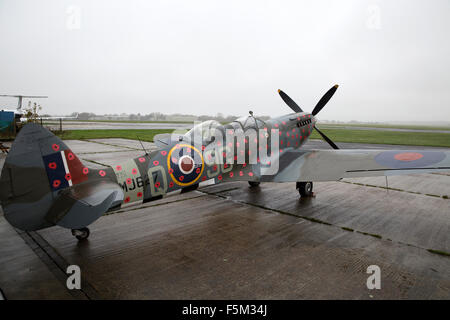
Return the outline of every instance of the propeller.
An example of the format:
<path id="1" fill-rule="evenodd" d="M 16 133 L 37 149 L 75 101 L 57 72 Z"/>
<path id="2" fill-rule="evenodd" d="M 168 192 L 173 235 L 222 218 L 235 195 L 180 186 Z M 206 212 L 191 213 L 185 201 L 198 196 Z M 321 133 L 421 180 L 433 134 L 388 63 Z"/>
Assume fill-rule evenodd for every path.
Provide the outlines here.
<path id="1" fill-rule="evenodd" d="M 336 91 L 338 87 L 337 83 L 336 85 L 329 89 L 322 97 L 318 102 L 314 108 L 312 112 L 313 116 L 317 115 L 329 101 Z M 304 112 L 286 93 L 279 89 L 278 92 L 285 103 L 295 112 Z M 337 145 L 321 131 L 320 131 L 315 124 L 314 127 L 324 140 L 334 149 L 339 149 Z"/>
<path id="2" fill-rule="evenodd" d="M 278 92 L 283 100 L 293 111 L 297 113 L 299 112 L 303 112 L 303 111 L 288 95 L 282 91 L 283 90 L 278 89 Z"/>
<path id="3" fill-rule="evenodd" d="M 323 96 L 316 105 L 312 112 L 312 115 L 314 115 L 318 114 L 321 110 L 328 102 L 334 94 L 336 91 L 338 87 L 337 83 L 336 85 L 329 89 Z"/>
<path id="4" fill-rule="evenodd" d="M 334 149 L 339 149 L 335 143 L 330 139 L 321 131 L 315 126 L 314 127 L 317 131 L 328 144 Z"/>

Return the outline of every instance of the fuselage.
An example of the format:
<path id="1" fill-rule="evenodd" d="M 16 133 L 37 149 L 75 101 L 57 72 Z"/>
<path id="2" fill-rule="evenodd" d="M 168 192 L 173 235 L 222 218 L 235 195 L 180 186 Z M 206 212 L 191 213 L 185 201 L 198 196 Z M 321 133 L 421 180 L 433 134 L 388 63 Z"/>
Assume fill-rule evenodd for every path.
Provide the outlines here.
<path id="1" fill-rule="evenodd" d="M 238 180 L 259 181 L 265 167 L 289 149 L 300 148 L 308 139 L 313 129 L 316 119 L 310 114 L 302 112 L 290 114 L 264 121 L 258 119 L 251 116 L 238 119 L 226 125 L 215 125 L 212 129 L 223 134 L 223 140 L 204 141 L 194 144 L 188 136 L 182 136 L 178 142 L 148 154 L 118 164 L 108 169 L 96 170 L 99 177 L 115 181 L 120 185 L 124 193 L 123 204 L 152 201 L 168 194 L 193 190 L 202 185 Z M 243 140 L 244 145 L 240 144 L 238 138 L 231 144 L 224 137 L 232 131 L 242 128 L 245 134 L 252 129 L 257 135 L 244 135 Z M 252 145 L 257 147 L 257 157 L 252 152 Z M 211 155 L 223 155 L 223 157 L 217 157 L 211 162 Z M 275 158 L 276 151 L 270 149 L 277 145 L 278 154 Z M 231 158 L 229 153 L 231 145 L 234 149 Z M 240 156 L 245 153 L 244 160 L 239 162 Z"/>

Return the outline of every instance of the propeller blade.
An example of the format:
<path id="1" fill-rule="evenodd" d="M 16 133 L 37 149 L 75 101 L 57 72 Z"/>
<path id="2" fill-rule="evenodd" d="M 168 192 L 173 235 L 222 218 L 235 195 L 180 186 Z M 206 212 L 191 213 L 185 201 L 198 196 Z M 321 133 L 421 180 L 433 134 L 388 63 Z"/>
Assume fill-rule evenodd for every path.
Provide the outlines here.
<path id="1" fill-rule="evenodd" d="M 328 144 L 334 149 L 339 149 L 337 145 L 335 145 L 331 139 L 330 139 L 322 132 L 315 126 L 314 127 L 317 131 Z"/>
<path id="2" fill-rule="evenodd" d="M 334 94 L 336 91 L 338 87 L 338 85 L 337 84 L 327 91 L 319 101 L 315 107 L 312 112 L 312 115 L 314 115 L 318 114 L 321 110 L 328 102 Z"/>
<path id="3" fill-rule="evenodd" d="M 303 112 L 303 111 L 288 95 L 281 90 L 279 88 L 278 92 L 281 97 L 286 104 L 295 112 L 297 113 L 299 112 Z"/>

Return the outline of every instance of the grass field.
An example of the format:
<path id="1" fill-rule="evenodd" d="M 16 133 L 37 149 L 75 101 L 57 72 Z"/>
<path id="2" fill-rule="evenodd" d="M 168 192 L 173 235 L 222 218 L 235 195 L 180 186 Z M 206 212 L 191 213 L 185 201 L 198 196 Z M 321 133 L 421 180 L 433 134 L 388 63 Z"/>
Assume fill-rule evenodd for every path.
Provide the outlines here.
<path id="1" fill-rule="evenodd" d="M 318 123 L 318 126 L 325 128 L 330 127 L 330 128 L 335 127 L 343 127 L 341 128 L 350 127 L 358 127 L 377 128 L 400 129 L 424 130 L 439 130 L 443 131 L 445 130 L 450 131 L 450 126 L 436 126 L 414 125 L 401 125 L 379 124 L 369 124 L 361 123 L 357 124 L 353 123 L 350 124 L 342 123 L 335 124 L 331 123 Z"/>
<path id="2" fill-rule="evenodd" d="M 357 127 L 380 128 L 403 129 L 426 130 L 450 130 L 450 126 L 438 126 L 416 125 L 410 125 L 374 123 L 318 123 L 322 127 Z M 94 122 L 117 123 L 171 123 L 188 124 L 192 124 L 194 121 L 186 121 L 152 120 L 145 121 L 133 120 L 65 120 L 62 122 L 78 122 L 85 123 Z M 45 120 L 43 125 L 55 124 L 59 123 L 59 120 L 49 121 L 51 120 Z M 226 124 L 226 122 L 221 124 Z"/>
<path id="3" fill-rule="evenodd" d="M 423 146 L 450 147 L 450 134 L 444 133 L 420 132 L 404 132 L 386 131 L 364 130 L 328 129 L 323 129 L 323 132 L 335 142 L 347 142 L 377 144 L 410 145 Z M 138 138 L 144 141 L 153 141 L 153 137 L 157 134 L 164 133 L 170 133 L 174 131 L 170 129 L 114 129 L 110 130 L 78 130 L 66 131 L 58 135 L 63 139 L 86 139 L 109 138 L 120 138 L 137 140 Z M 310 138 L 317 139 L 322 139 L 315 130 Z"/>
<path id="4" fill-rule="evenodd" d="M 450 133 L 418 132 L 409 132 L 387 131 L 365 130 L 337 129 L 331 129 L 323 128 L 323 132 L 331 139 L 336 142 L 350 142 L 357 143 L 380 144 L 407 145 L 427 146 L 444 147 L 450 147 Z M 320 139 L 320 136 L 315 130 L 310 138 L 316 139 Z"/>
<path id="5" fill-rule="evenodd" d="M 136 140 L 148 141 L 152 142 L 155 135 L 163 133 L 170 133 L 174 131 L 171 129 L 108 129 L 106 130 L 77 130 L 65 131 L 61 134 L 57 133 L 56 134 L 63 139 L 68 140 L 89 139 L 112 138 L 120 138 Z"/>
<path id="6" fill-rule="evenodd" d="M 68 119 L 63 121 L 63 125 L 65 121 L 66 122 L 78 122 L 85 123 L 94 122 L 115 123 L 174 123 L 187 124 L 191 124 L 194 122 L 192 121 L 180 121 L 174 120 L 176 121 L 156 120 L 80 120 L 74 119 L 72 120 Z M 58 118 L 54 120 L 44 120 L 43 124 L 46 125 L 52 124 L 52 125 L 60 123 L 59 122 Z"/>

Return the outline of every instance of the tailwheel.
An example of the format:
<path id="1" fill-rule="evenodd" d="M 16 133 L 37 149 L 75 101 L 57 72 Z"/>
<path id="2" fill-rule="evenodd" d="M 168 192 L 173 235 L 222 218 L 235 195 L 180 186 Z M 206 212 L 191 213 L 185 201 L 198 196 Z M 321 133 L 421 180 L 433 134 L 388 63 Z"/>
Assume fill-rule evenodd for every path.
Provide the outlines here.
<path id="1" fill-rule="evenodd" d="M 310 182 L 297 182 L 296 185 L 296 189 L 298 189 L 299 193 L 302 197 L 309 197 L 313 196 L 313 182 L 309 181 Z"/>
<path id="2" fill-rule="evenodd" d="M 251 188 L 252 187 L 258 187 L 260 184 L 260 182 L 256 181 L 248 181 L 248 182 Z"/>
<path id="3" fill-rule="evenodd" d="M 84 228 L 78 229 L 72 229 L 72 235 L 76 237 L 79 241 L 84 240 L 88 238 L 90 234 L 90 232 L 89 228 L 85 227 Z"/>

